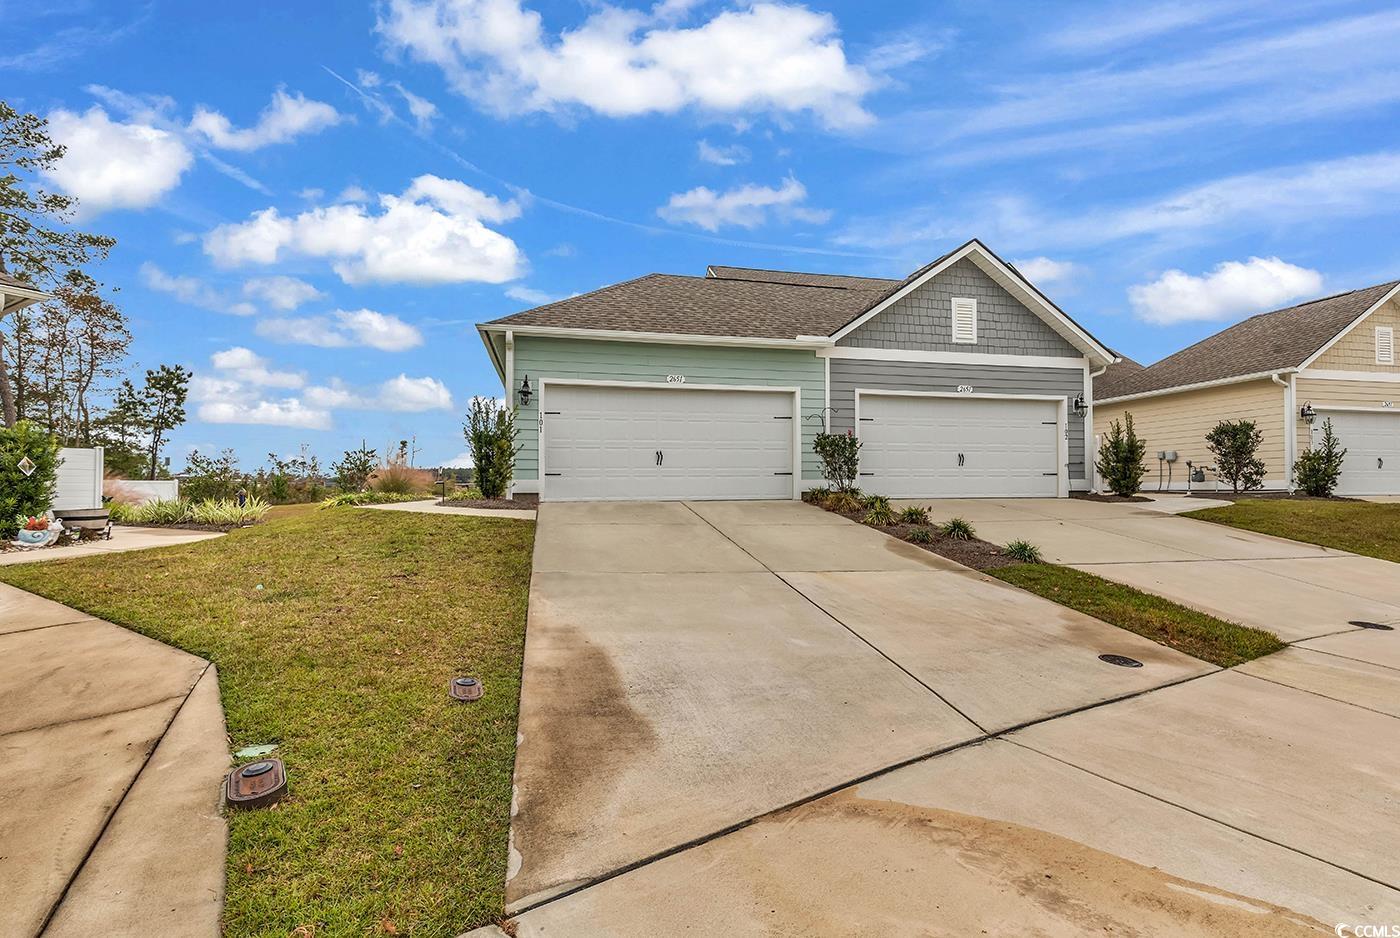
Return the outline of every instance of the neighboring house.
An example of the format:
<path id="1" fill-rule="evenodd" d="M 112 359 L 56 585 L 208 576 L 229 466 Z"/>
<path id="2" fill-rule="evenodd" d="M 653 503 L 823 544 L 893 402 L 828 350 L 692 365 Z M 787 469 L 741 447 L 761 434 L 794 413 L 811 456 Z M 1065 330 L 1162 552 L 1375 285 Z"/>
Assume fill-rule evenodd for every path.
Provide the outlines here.
<path id="1" fill-rule="evenodd" d="M 517 414 L 519 433 L 513 492 L 538 492 L 545 499 L 794 498 L 823 482 L 812 440 L 824 427 L 861 436 L 861 487 L 892 496 L 1060 496 L 1089 487 L 1085 455 L 1092 442 L 1092 374 L 1116 358 L 1016 271 L 975 239 L 900 281 L 714 266 L 702 277 L 652 274 L 480 325 L 480 333 Z"/>
<path id="2" fill-rule="evenodd" d="M 1147 441 L 1148 489 L 1156 488 L 1159 451 L 1176 451 L 1179 459 L 1172 470 L 1173 488 L 1187 488 L 1185 461 L 1201 466 L 1213 465 L 1204 437 L 1221 420 L 1251 419 L 1263 434 L 1260 455 L 1267 467 L 1266 489 L 1292 489 L 1292 464 L 1320 435 L 1324 419 L 1330 419 L 1342 444 L 1348 449 L 1337 494 L 1400 494 L 1400 374 L 1395 341 L 1400 331 L 1400 281 L 1394 281 L 1254 316 L 1146 368 L 1133 368 L 1127 361 L 1114 366 L 1095 381 L 1095 433 L 1106 434 L 1110 423 L 1130 411 L 1138 434 Z"/>

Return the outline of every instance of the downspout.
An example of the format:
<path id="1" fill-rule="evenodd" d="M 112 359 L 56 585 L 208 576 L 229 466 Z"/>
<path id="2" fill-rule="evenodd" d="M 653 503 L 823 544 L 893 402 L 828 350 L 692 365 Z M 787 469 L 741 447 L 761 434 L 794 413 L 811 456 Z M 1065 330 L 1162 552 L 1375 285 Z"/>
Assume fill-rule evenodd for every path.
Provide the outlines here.
<path id="1" fill-rule="evenodd" d="M 506 330 L 504 334 L 505 356 L 505 407 L 514 410 L 515 393 L 514 388 L 514 356 L 515 352 L 513 330 Z M 512 471 L 510 484 L 506 496 L 507 500 L 513 500 L 516 481 L 514 471 Z"/>
<path id="2" fill-rule="evenodd" d="M 1101 494 L 1096 466 L 1097 460 L 1097 437 L 1094 431 L 1094 400 L 1093 385 L 1094 379 L 1104 374 L 1109 366 L 1105 366 L 1097 371 L 1086 371 L 1086 380 L 1085 397 L 1087 404 L 1087 410 L 1085 418 L 1085 453 L 1086 465 L 1085 470 L 1088 477 L 1091 493 Z"/>
<path id="3" fill-rule="evenodd" d="M 1296 430 L 1292 427 L 1293 399 L 1295 395 L 1294 382 L 1294 375 L 1290 373 L 1288 382 L 1281 379 L 1281 373 L 1275 373 L 1270 376 L 1272 381 L 1283 388 L 1284 408 L 1284 478 L 1287 491 L 1292 494 L 1294 490 L 1293 467 L 1296 457 Z"/>

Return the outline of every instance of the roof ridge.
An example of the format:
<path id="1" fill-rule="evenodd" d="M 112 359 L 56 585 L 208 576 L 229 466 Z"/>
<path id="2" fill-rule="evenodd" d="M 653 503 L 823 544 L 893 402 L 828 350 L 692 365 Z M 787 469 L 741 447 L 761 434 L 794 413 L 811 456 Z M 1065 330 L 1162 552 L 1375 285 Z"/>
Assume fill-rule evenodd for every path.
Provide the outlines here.
<path id="1" fill-rule="evenodd" d="M 706 271 L 718 268 L 737 270 L 756 271 L 768 273 L 791 274 L 826 277 L 866 280 L 881 280 L 896 282 L 896 278 L 882 277 L 813 271 L 807 271 L 722 264 L 707 264 Z M 704 279 L 736 279 L 741 280 L 747 278 L 724 278 L 708 277 Z"/>

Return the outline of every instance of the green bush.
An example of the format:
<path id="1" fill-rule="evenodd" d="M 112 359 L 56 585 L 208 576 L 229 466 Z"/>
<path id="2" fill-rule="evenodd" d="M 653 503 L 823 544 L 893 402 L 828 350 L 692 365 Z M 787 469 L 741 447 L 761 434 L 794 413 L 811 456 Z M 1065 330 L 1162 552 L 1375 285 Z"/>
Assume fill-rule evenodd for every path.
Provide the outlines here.
<path id="1" fill-rule="evenodd" d="M 1141 489 L 1141 482 L 1147 470 L 1143 462 L 1147 447 L 1146 442 L 1139 439 L 1135 433 L 1132 415 L 1125 412 L 1123 422 L 1112 421 L 1107 438 L 1100 445 L 1096 468 L 1113 494 L 1125 497 L 1135 496 Z"/>
<path id="2" fill-rule="evenodd" d="M 897 516 L 890 505 L 887 497 L 878 495 L 872 495 L 865 498 L 864 505 L 867 512 L 863 520 L 865 524 L 880 526 L 890 525 L 896 522 Z"/>
<path id="3" fill-rule="evenodd" d="M 213 457 L 201 455 L 197 450 L 190 451 L 184 476 L 180 484 L 180 495 L 187 500 L 196 501 L 234 497 L 243 483 L 243 475 L 237 470 L 237 459 L 233 449 L 225 449 L 220 455 Z"/>
<path id="4" fill-rule="evenodd" d="M 1262 441 L 1262 433 L 1253 421 L 1246 420 L 1230 421 L 1220 421 L 1206 436 L 1207 447 L 1215 459 L 1217 476 L 1230 484 L 1234 493 L 1262 488 L 1266 468 L 1264 462 L 1256 456 L 1258 448 Z"/>
<path id="5" fill-rule="evenodd" d="M 828 496 L 822 506 L 828 510 L 840 513 L 849 513 L 865 509 L 865 498 L 857 491 L 835 491 Z"/>
<path id="6" fill-rule="evenodd" d="M 11 428 L 0 426 L 0 535 L 8 539 L 16 536 L 18 517 L 44 516 L 50 509 L 54 495 L 58 458 L 58 445 L 56 440 L 30 421 L 19 421 Z M 35 465 L 28 476 L 18 466 L 26 457 Z"/>
<path id="7" fill-rule="evenodd" d="M 517 429 L 514 422 L 514 411 L 490 398 L 474 397 L 471 402 L 464 433 L 473 464 L 477 486 L 485 498 L 500 498 L 506 495 L 513 475 L 513 462 L 517 449 L 516 445 Z"/>
<path id="8" fill-rule="evenodd" d="M 961 540 L 969 540 L 975 538 L 975 530 L 971 523 L 960 517 L 954 517 L 943 525 L 943 534 L 949 538 Z"/>
<path id="9" fill-rule="evenodd" d="M 1334 432 L 1330 418 L 1324 420 L 1322 427 L 1323 434 L 1320 446 L 1311 448 L 1299 456 L 1294 465 L 1296 485 L 1308 495 L 1316 497 L 1330 497 L 1338 483 L 1342 470 L 1342 466 L 1347 450 L 1340 447 L 1339 441 Z"/>
<path id="10" fill-rule="evenodd" d="M 929 513 L 927 508 L 923 506 L 910 506 L 903 509 L 899 514 L 899 521 L 904 524 L 925 525 L 929 523 Z"/>
<path id="11" fill-rule="evenodd" d="M 911 542 L 921 544 L 925 544 L 932 543 L 935 539 L 932 529 L 926 526 L 913 527 L 906 535 L 906 539 Z"/>
<path id="12" fill-rule="evenodd" d="M 397 503 L 422 500 L 419 496 L 409 494 L 391 493 L 375 491 L 366 491 L 362 492 L 348 492 L 328 497 L 321 502 L 319 508 L 350 507 L 377 504 Z"/>
<path id="13" fill-rule="evenodd" d="M 820 486 L 804 491 L 802 497 L 803 501 L 819 506 L 823 506 L 832 493 L 832 489 L 827 486 Z"/>
<path id="14" fill-rule="evenodd" d="M 461 488 L 448 493 L 445 500 L 448 502 L 459 501 L 474 501 L 483 499 L 481 491 L 475 488 Z"/>
<path id="15" fill-rule="evenodd" d="M 1003 551 L 1006 556 L 1024 563 L 1039 563 L 1043 560 L 1039 548 L 1024 540 L 1017 539 L 1007 544 Z"/>
<path id="16" fill-rule="evenodd" d="M 257 497 L 250 497 L 242 507 L 234 499 L 176 500 L 158 500 L 135 506 L 116 502 L 110 506 L 110 517 L 114 523 L 153 526 L 185 524 L 200 524 L 224 527 L 233 527 L 253 523 L 262 519 L 270 509 L 269 503 Z"/>
<path id="17" fill-rule="evenodd" d="M 855 490 L 855 484 L 858 476 L 860 441 L 851 431 L 841 434 L 835 434 L 824 432 L 817 434 L 814 441 L 814 451 L 821 461 L 822 475 L 838 492 L 851 492 Z"/>

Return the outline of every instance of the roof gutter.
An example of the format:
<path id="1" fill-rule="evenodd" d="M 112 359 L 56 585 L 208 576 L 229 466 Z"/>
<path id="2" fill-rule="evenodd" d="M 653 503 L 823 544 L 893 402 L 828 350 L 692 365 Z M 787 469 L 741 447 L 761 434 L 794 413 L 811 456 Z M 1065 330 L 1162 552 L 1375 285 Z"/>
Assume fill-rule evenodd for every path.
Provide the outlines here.
<path id="1" fill-rule="evenodd" d="M 1175 386 L 1132 394 L 1122 395 L 1098 400 L 1099 404 L 1117 403 L 1196 390 L 1266 379 L 1277 380 L 1278 376 L 1296 373 L 1298 368 L 1279 369 L 1184 385 Z"/>

